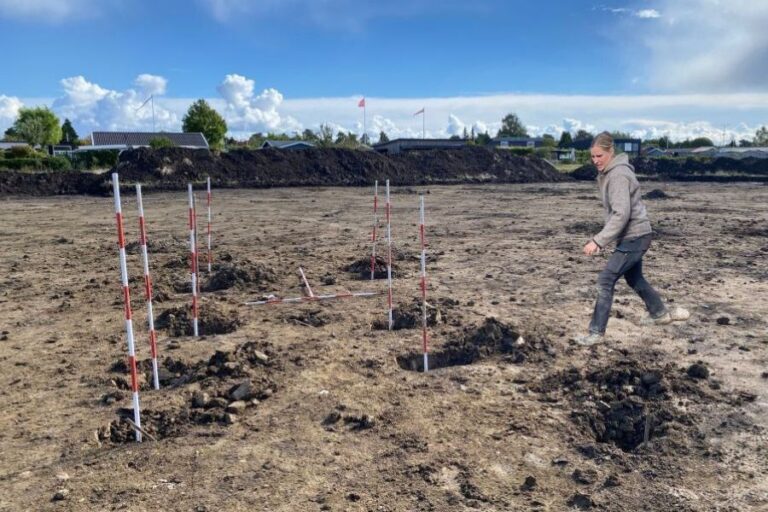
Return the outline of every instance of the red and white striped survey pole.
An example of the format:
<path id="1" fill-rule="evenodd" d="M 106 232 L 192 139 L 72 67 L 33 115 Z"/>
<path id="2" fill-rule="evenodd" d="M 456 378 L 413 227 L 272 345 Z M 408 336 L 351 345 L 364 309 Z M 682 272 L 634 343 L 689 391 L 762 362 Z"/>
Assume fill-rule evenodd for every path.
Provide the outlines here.
<path id="1" fill-rule="evenodd" d="M 372 244 L 371 267 L 371 273 L 370 277 L 373 281 L 375 272 L 376 252 L 377 241 L 378 215 L 378 182 L 376 179 L 374 187 L 374 201 L 373 214 Z"/>
<path id="2" fill-rule="evenodd" d="M 198 336 L 198 297 L 197 266 L 196 241 L 195 228 L 196 226 L 193 191 L 191 182 L 188 186 L 189 214 L 189 227 L 190 257 L 192 300 L 192 317 L 193 335 Z"/>
<path id="3" fill-rule="evenodd" d="M 392 281 L 392 255 L 391 232 L 391 210 L 390 193 L 389 180 L 386 180 L 386 210 L 387 232 L 387 268 L 388 290 L 387 298 L 388 312 L 388 329 L 393 330 L 393 304 Z"/>
<path id="4" fill-rule="evenodd" d="M 299 267 L 299 272 L 301 276 L 303 282 L 305 286 L 307 291 L 308 297 L 312 298 L 316 297 L 315 296 L 307 280 L 303 270 L 302 267 Z"/>
<path id="5" fill-rule="evenodd" d="M 428 372 L 428 344 L 427 321 L 427 310 L 426 299 L 427 289 L 426 266 L 425 222 L 424 207 L 424 196 L 420 194 L 420 212 L 419 235 L 421 247 L 421 256 L 420 260 L 421 264 L 420 286 L 422 294 L 422 331 L 423 353 L 424 373 Z"/>
<path id="6" fill-rule="evenodd" d="M 147 306 L 149 337 L 153 376 L 154 389 L 160 390 L 158 371 L 157 354 L 157 337 L 154 325 L 152 283 L 149 268 L 149 262 L 147 246 L 146 224 L 144 214 L 141 184 L 136 184 L 137 203 L 139 215 L 139 240 L 141 249 L 144 275 L 145 293 L 145 298 Z"/>
<path id="7" fill-rule="evenodd" d="M 137 442 L 142 442 L 141 428 L 137 372 L 132 318 L 125 248 L 125 242 L 118 176 L 118 173 L 113 173 L 112 178 L 115 206 L 118 240 L 121 280 L 124 302 L 124 311 L 126 334 L 128 350 L 129 365 L 131 376 L 131 385 L 133 400 L 134 422 L 138 427 L 135 431 L 135 438 Z"/>
<path id="8" fill-rule="evenodd" d="M 211 202 L 212 198 L 211 193 L 211 181 L 210 177 L 207 177 L 207 208 L 208 212 L 207 223 L 207 266 L 208 274 L 210 274 L 212 270 L 212 217 Z"/>

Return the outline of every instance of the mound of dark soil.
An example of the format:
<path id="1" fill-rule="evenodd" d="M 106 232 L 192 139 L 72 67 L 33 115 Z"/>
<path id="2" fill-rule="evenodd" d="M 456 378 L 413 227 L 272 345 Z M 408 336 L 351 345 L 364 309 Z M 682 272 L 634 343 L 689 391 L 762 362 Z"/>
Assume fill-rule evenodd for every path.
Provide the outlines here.
<path id="1" fill-rule="evenodd" d="M 735 159 L 721 157 L 717 158 L 649 158 L 631 158 L 630 163 L 634 166 L 635 172 L 640 179 L 672 180 L 681 181 L 711 181 L 715 182 L 756 181 L 768 182 L 768 159 L 751 158 Z M 598 174 L 596 168 L 590 163 L 578 168 L 569 174 L 571 178 L 579 180 L 594 180 Z"/>
<path id="2" fill-rule="evenodd" d="M 518 330 L 514 326 L 503 323 L 493 318 L 487 318 L 483 324 L 478 327 L 465 328 L 463 332 L 459 337 L 448 342 L 439 349 L 429 354 L 429 363 L 430 369 L 435 369 L 452 366 L 467 365 L 499 355 L 504 355 L 504 360 L 518 364 L 531 360 L 536 361 L 551 359 L 554 355 L 554 350 L 548 338 L 537 334 L 533 334 L 527 337 L 521 336 Z M 415 371 L 423 371 L 423 355 L 418 353 L 410 353 L 396 358 L 401 369 Z"/>
<path id="3" fill-rule="evenodd" d="M 411 303 L 396 307 L 393 311 L 393 330 L 410 329 L 421 328 L 423 315 L 422 310 L 422 302 L 419 297 L 418 299 L 413 299 Z M 455 306 L 457 302 L 447 299 L 439 299 L 436 301 L 428 301 L 426 305 L 427 321 L 428 327 L 432 327 L 441 323 L 447 323 L 448 319 L 447 310 Z M 378 330 L 388 330 L 388 319 L 374 321 L 372 328 Z"/>
<path id="4" fill-rule="evenodd" d="M 220 306 L 212 302 L 205 302 L 198 307 L 198 335 L 228 334 L 235 331 L 241 325 L 241 321 L 236 310 L 225 310 Z M 155 325 L 157 329 L 166 329 L 170 336 L 193 336 L 193 330 L 191 316 L 191 306 L 172 308 L 164 311 L 156 318 Z"/>
<path id="5" fill-rule="evenodd" d="M 227 289 L 235 287 L 240 288 L 253 288 L 262 289 L 266 283 L 274 283 L 276 279 L 274 270 L 266 266 L 246 260 L 238 263 L 224 263 L 214 265 L 212 274 L 206 280 L 202 286 L 202 290 L 208 292 Z"/>
<path id="6" fill-rule="evenodd" d="M 642 194 L 642 199 L 651 200 L 659 200 L 668 199 L 671 197 L 663 191 L 659 189 L 654 189 L 649 192 L 643 195 Z"/>
<path id="7" fill-rule="evenodd" d="M 270 345 L 266 343 L 247 342 L 230 351 L 217 351 L 207 360 L 190 363 L 168 357 L 161 362 L 161 386 L 179 388 L 194 382 L 200 390 L 192 392 L 186 391 L 186 403 L 181 406 L 171 406 L 157 410 L 141 410 L 142 429 L 158 440 L 169 437 L 184 436 L 192 426 L 214 423 L 228 425 L 235 423 L 244 415 L 277 392 L 277 387 L 271 375 L 283 369 Z M 121 408 L 118 412 L 118 419 L 98 431 L 99 440 L 115 443 L 134 442 L 134 429 L 124 418 L 133 419 L 133 409 Z M 144 360 L 138 363 L 139 370 L 148 373 L 151 368 L 151 360 Z M 124 362 L 119 361 L 110 367 L 112 371 L 119 371 L 126 366 Z"/>
<path id="8" fill-rule="evenodd" d="M 632 451 L 645 442 L 666 436 L 671 426 L 681 429 L 691 428 L 695 423 L 690 413 L 677 407 L 683 398 L 699 403 L 704 403 L 721 400 L 714 392 L 699 385 L 697 381 L 672 364 L 661 367 L 641 363 L 635 359 L 622 359 L 590 371 L 580 370 L 574 367 L 544 378 L 534 390 L 551 395 L 562 395 L 573 404 L 572 419 L 592 434 L 599 443 L 611 443 L 626 451 Z"/>
<path id="9" fill-rule="evenodd" d="M 185 190 L 188 182 L 203 183 L 209 175 L 215 188 L 297 186 L 368 186 L 377 180 L 389 179 L 393 186 L 465 183 L 518 183 L 563 181 L 568 179 L 540 158 L 515 156 L 508 152 L 469 146 L 461 149 L 408 152 L 396 155 L 384 155 L 376 152 L 331 148 L 290 151 L 272 149 L 254 150 L 236 150 L 220 154 L 183 148 L 165 148 L 156 150 L 145 148 L 121 152 L 116 169 L 123 183 L 141 182 L 145 190 Z M 99 175 L 76 172 L 25 173 L 3 170 L 0 174 L 0 195 L 17 194 L 49 195 L 56 194 L 85 194 L 108 195 L 111 189 L 109 172 Z M 130 186 L 124 192 L 130 194 Z"/>
<path id="10" fill-rule="evenodd" d="M 342 270 L 357 275 L 362 280 L 370 280 L 371 276 L 371 256 L 359 259 L 345 266 Z M 382 257 L 377 255 L 375 258 L 374 269 L 374 279 L 387 279 L 387 261 Z M 397 268 L 393 261 L 392 268 L 392 277 L 396 278 Z"/>

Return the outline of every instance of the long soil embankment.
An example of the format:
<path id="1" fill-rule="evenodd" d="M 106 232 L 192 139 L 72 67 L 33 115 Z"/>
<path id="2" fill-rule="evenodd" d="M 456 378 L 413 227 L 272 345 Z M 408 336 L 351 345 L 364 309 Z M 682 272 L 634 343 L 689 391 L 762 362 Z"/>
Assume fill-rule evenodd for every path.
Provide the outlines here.
<path id="1" fill-rule="evenodd" d="M 736 159 L 721 157 L 717 158 L 689 158 L 683 159 L 661 158 L 633 158 L 631 162 L 639 179 L 644 180 L 678 181 L 721 182 L 742 182 L 747 181 L 768 182 L 768 159 L 752 158 Z M 570 174 L 575 180 L 594 180 L 597 174 L 596 168 L 590 163 L 577 169 Z"/>
<path id="2" fill-rule="evenodd" d="M 154 150 L 142 148 L 121 153 L 117 169 L 124 181 L 140 181 L 146 190 L 182 190 L 188 182 L 201 181 L 210 176 L 215 187 L 249 187 L 258 188 L 304 186 L 367 186 L 375 180 L 389 179 L 393 185 L 424 185 L 428 184 L 557 182 L 571 179 L 555 171 L 548 163 L 538 157 L 520 157 L 504 152 L 469 147 L 461 150 L 427 151 L 388 156 L 369 151 L 334 149 L 317 149 L 301 151 L 261 150 L 238 150 L 216 155 L 207 151 L 176 148 Z M 91 174 L 78 172 L 30 173 L 3 171 L 0 175 L 0 195 L 22 194 L 31 195 L 82 194 L 109 195 L 109 173 Z"/>

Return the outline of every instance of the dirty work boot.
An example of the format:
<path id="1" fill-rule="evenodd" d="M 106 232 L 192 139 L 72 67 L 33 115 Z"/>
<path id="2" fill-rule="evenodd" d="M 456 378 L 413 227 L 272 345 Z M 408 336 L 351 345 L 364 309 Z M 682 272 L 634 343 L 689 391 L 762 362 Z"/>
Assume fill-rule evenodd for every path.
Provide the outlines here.
<path id="1" fill-rule="evenodd" d="M 690 313 L 687 309 L 680 307 L 675 307 L 668 311 L 663 315 L 657 318 L 653 318 L 649 316 L 644 318 L 641 322 L 642 325 L 667 325 L 675 321 L 684 321 L 690 318 Z"/>
<path id="2" fill-rule="evenodd" d="M 576 344 L 587 347 L 599 344 L 604 342 L 604 335 L 597 333 L 591 333 L 581 336 L 577 336 L 574 340 Z"/>

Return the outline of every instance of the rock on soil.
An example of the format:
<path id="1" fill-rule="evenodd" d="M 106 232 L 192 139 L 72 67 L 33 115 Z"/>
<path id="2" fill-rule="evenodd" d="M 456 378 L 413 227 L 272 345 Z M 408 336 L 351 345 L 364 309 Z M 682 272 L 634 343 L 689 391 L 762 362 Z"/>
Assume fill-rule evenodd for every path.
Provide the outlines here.
<path id="1" fill-rule="evenodd" d="M 201 287 L 203 291 L 209 292 L 228 289 L 234 287 L 241 288 L 245 287 L 263 289 L 263 285 L 267 283 L 274 283 L 276 279 L 274 270 L 266 266 L 247 260 L 235 263 L 224 263 L 214 265 L 213 272 Z"/>

